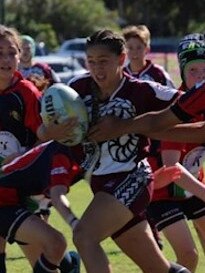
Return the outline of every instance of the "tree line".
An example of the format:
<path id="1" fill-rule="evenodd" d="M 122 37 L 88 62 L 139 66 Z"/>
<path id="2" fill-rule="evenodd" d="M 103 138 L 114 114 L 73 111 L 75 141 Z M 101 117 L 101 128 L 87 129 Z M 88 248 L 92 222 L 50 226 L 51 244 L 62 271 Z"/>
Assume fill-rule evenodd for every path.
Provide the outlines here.
<path id="1" fill-rule="evenodd" d="M 153 37 L 180 37 L 190 32 L 204 32 L 205 27 L 204 12 L 205 0 L 175 0 L 112 0 L 20 0 L 0 0 L 1 13 L 1 21 L 9 26 L 13 26 L 23 33 L 32 35 L 36 40 L 45 41 L 50 49 L 57 47 L 63 40 L 75 37 L 85 37 L 94 31 L 100 28 L 110 28 L 118 30 L 127 25 L 134 24 L 146 24 L 149 28 Z"/>

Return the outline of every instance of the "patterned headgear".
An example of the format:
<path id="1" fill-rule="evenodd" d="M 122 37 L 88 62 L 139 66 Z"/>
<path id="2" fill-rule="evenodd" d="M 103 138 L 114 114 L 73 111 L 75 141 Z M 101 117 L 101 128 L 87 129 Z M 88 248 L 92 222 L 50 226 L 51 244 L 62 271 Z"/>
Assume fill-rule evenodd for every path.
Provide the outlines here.
<path id="1" fill-rule="evenodd" d="M 24 41 L 28 42 L 31 46 L 32 57 L 36 56 L 35 55 L 36 48 L 36 44 L 34 40 L 31 36 L 27 35 L 22 35 L 21 37 L 22 41 Z"/>
<path id="2" fill-rule="evenodd" d="M 178 51 L 177 49 L 178 60 L 180 68 L 180 71 L 182 79 L 183 81 L 184 77 L 184 70 L 186 65 L 190 62 L 196 60 L 205 60 L 205 39 L 204 34 L 198 33 L 195 33 L 187 35 L 186 36 L 182 38 L 183 39 L 179 42 Z"/>

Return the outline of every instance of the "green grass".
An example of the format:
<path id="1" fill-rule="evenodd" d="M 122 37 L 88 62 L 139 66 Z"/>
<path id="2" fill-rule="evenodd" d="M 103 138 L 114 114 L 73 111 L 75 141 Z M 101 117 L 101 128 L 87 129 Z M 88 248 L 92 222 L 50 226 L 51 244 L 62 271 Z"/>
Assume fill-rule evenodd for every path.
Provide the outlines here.
<path id="1" fill-rule="evenodd" d="M 114 269 L 114 273 L 120 273 L 124 272 L 129 273 L 141 273 L 140 268 L 136 269 L 136 265 L 121 252 L 109 238 L 102 244 L 112 264 Z M 73 208 L 77 215 L 80 216 L 88 204 L 92 197 L 92 195 L 88 187 L 85 182 L 80 182 L 71 188 L 71 192 L 69 194 L 69 199 L 71 202 Z M 32 272 L 32 271 L 27 261 L 18 246 L 15 244 L 11 246 L 8 244 L 7 251 L 7 268 L 9 273 L 17 273 Z M 158 54 L 153 57 L 153 62 L 163 65 L 167 70 L 170 74 L 177 88 L 181 83 L 179 71 L 176 55 L 172 54 L 164 55 L 166 54 Z M 75 248 L 72 242 L 70 229 L 56 212 L 54 209 L 49 222 L 53 225 L 58 229 L 63 232 L 67 239 L 69 249 L 75 249 Z M 190 227 L 198 248 L 200 257 L 198 267 L 196 273 L 204 273 L 205 263 L 204 254 L 198 240 L 197 236 L 193 227 L 190 222 Z M 175 260 L 174 253 L 165 238 L 164 240 L 164 249 L 163 251 L 166 257 L 170 260 Z M 136 251 L 140 250 L 140 246 L 136 246 Z M 86 273 L 82 265 L 82 267 L 82 273 Z"/>
<path id="2" fill-rule="evenodd" d="M 116 246 L 110 239 L 108 239 L 102 244 L 113 266 L 114 273 L 119 273 L 123 272 L 130 273 L 141 273 L 140 269 L 136 267 L 131 260 L 128 259 Z M 92 197 L 92 195 L 88 186 L 85 182 L 82 181 L 71 188 L 69 195 L 69 200 L 71 201 L 72 207 L 78 216 L 80 216 L 88 204 Z M 27 261 L 19 248 L 16 244 L 7 246 L 7 269 L 9 273 L 27 273 L 32 271 Z M 56 212 L 55 210 L 52 210 L 50 221 L 56 228 L 63 232 L 67 239 L 68 243 L 68 249 L 74 250 L 75 248 L 72 242 L 70 229 Z M 203 252 L 199 244 L 197 239 L 196 234 L 191 224 L 190 225 L 191 229 L 200 253 L 199 264 L 196 273 L 203 273 L 205 266 L 205 261 Z M 164 254 L 171 260 L 175 260 L 174 255 L 169 245 L 164 238 Z M 136 251 L 140 250 L 140 246 L 136 246 Z M 83 266 L 81 272 L 85 273 Z"/>

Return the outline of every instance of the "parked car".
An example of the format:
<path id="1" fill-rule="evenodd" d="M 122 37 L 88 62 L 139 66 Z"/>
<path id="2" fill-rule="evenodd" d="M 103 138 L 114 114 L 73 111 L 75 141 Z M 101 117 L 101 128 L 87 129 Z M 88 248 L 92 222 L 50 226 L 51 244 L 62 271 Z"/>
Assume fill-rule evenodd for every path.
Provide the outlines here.
<path id="1" fill-rule="evenodd" d="M 40 56 L 34 57 L 34 60 L 35 62 L 44 63 L 48 64 L 55 72 L 60 79 L 63 83 L 67 83 L 71 78 L 77 75 L 79 75 L 87 72 L 87 70 L 81 66 L 77 59 L 73 57 L 69 56 L 68 57 L 56 55 L 49 55 L 45 56 Z"/>
<path id="2" fill-rule="evenodd" d="M 56 52 L 57 55 L 69 56 L 77 58 L 81 65 L 85 68 L 86 66 L 85 62 L 86 58 L 85 51 L 86 42 L 86 38 L 75 38 L 73 39 L 65 40 Z"/>
<path id="3" fill-rule="evenodd" d="M 41 43 L 36 43 L 36 47 L 35 56 L 43 56 L 48 55 L 48 48 L 47 50 L 46 46 L 44 42 L 39 42 Z"/>
<path id="4" fill-rule="evenodd" d="M 73 39 L 65 40 L 62 44 L 57 51 L 57 53 L 67 54 L 65 53 L 70 52 L 68 53 L 72 52 L 74 53 L 79 52 L 83 52 L 81 53 L 85 52 L 86 38 L 75 38 Z"/>

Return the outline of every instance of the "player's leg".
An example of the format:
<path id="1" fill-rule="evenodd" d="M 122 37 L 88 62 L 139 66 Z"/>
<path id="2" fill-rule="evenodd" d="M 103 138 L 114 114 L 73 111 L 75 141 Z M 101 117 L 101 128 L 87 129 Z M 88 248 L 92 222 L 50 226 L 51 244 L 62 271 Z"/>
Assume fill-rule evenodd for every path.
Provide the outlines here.
<path id="1" fill-rule="evenodd" d="M 27 200 L 27 208 L 32 212 L 43 220 L 48 223 L 48 219 L 50 214 L 51 200 L 47 198 L 43 195 L 39 195 L 37 196 L 33 196 Z M 77 252 L 73 251 L 67 251 L 64 256 L 59 266 L 60 269 L 62 273 L 72 272 L 73 273 L 78 273 L 80 270 L 80 257 Z M 43 250 L 41 248 L 38 244 L 31 244 L 33 245 L 27 244 L 19 244 L 24 254 L 29 261 L 30 264 L 33 268 Z"/>
<path id="2" fill-rule="evenodd" d="M 166 227 L 162 230 L 165 236 L 174 250 L 177 260 L 178 263 L 183 265 L 190 269 L 193 272 L 195 272 L 197 266 L 198 260 L 198 252 L 193 238 L 190 230 L 187 223 L 184 219 L 182 219 Z"/>
<path id="3" fill-rule="evenodd" d="M 80 257 L 78 253 L 74 251 L 67 251 L 64 255 L 60 263 L 59 268 L 61 272 L 62 273 L 79 273 L 80 271 Z M 28 260 L 32 268 L 34 268 L 35 265 L 38 260 L 38 259 L 43 252 L 43 249 L 37 244 L 28 244 L 24 245 L 20 244 L 21 249 L 25 256 Z"/>
<path id="4" fill-rule="evenodd" d="M 185 213 L 188 219 L 188 220 L 192 220 L 193 223 L 199 238 L 202 248 L 204 251 L 205 254 L 205 202 L 195 196 L 193 196 L 185 201 L 183 208 Z"/>
<path id="5" fill-rule="evenodd" d="M 74 230 L 74 242 L 80 254 L 86 269 L 90 273 L 108 273 L 112 272 L 109 262 L 100 244 L 104 239 L 112 235 L 124 227 L 127 223 L 133 219 L 134 215 L 144 212 L 145 208 L 149 203 L 151 198 L 152 186 L 151 180 L 152 178 L 150 167 L 144 162 L 140 162 L 138 168 L 131 173 L 118 174 L 110 175 L 102 177 L 99 184 L 99 178 L 93 179 L 91 185 L 92 189 L 95 194 L 93 199 L 81 218 L 79 223 Z M 137 206 L 139 199 L 142 200 Z"/>
<path id="6" fill-rule="evenodd" d="M 159 272 L 168 273 L 173 273 L 177 272 L 184 273 L 191 273 L 188 269 L 178 264 L 170 263 L 164 256 L 162 251 L 158 247 L 148 223 L 146 220 L 144 220 L 134 225 L 126 230 L 117 237 L 114 238 L 116 243 L 123 252 L 127 254 L 143 271 L 145 273 L 161 273 Z"/>
<path id="7" fill-rule="evenodd" d="M 205 240 L 203 236 L 203 232 L 200 231 L 202 230 L 200 230 L 194 220 L 193 223 L 193 224 L 198 237 L 204 253 L 205 255 Z"/>
<path id="8" fill-rule="evenodd" d="M 100 244 L 101 241 L 108 237 L 117 230 L 121 227 L 133 217 L 131 212 L 122 204 L 118 201 L 111 195 L 107 193 L 103 192 L 98 192 L 94 197 L 92 201 L 84 213 L 78 224 L 74 230 L 74 242 L 82 259 L 86 269 L 90 273 L 108 273 L 112 272 L 111 267 L 107 258 Z"/>
<path id="9" fill-rule="evenodd" d="M 2 237 L 0 235 L 0 272 L 2 273 L 6 273 L 6 240 Z"/>
<path id="10" fill-rule="evenodd" d="M 141 269 L 145 273 L 163 273 L 168 272 L 169 263 L 163 255 L 156 242 L 154 238 L 150 227 L 146 220 L 145 220 L 135 225 L 123 233 L 118 237 L 114 238 L 116 243 L 124 253 L 132 259 Z"/>
<path id="11" fill-rule="evenodd" d="M 192 235 L 185 220 L 186 217 L 184 213 L 183 205 L 185 201 L 162 200 L 160 201 L 156 201 L 151 203 L 149 207 L 149 211 L 152 215 L 155 221 L 156 226 L 159 231 L 162 231 L 167 238 L 175 253 L 177 258 L 177 263 L 181 264 L 194 271 L 196 267 L 198 260 L 198 255 L 196 247 L 192 237 Z"/>
<path id="12" fill-rule="evenodd" d="M 26 243 L 32 245 L 39 246 L 39 250 L 42 249 L 42 252 L 40 256 L 34 266 L 34 272 L 38 273 L 43 272 L 58 272 L 57 267 L 59 266 L 64 254 L 66 247 L 66 243 L 65 239 L 62 234 L 53 228 L 43 221 L 38 217 L 34 215 L 31 215 L 23 221 L 17 230 L 15 236 L 15 240 Z"/>

